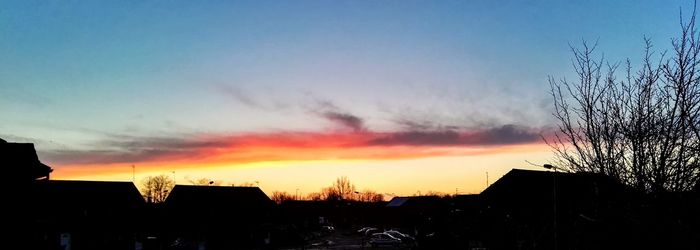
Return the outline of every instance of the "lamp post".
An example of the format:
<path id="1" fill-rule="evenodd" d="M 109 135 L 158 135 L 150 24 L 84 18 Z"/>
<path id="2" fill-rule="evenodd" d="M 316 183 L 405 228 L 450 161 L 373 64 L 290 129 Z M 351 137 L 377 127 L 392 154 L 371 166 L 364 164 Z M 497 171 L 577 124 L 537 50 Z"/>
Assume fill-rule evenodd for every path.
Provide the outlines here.
<path id="1" fill-rule="evenodd" d="M 556 187 L 556 183 L 557 167 L 550 164 L 544 164 L 543 166 L 544 168 L 553 170 L 553 218 L 553 227 L 554 249 L 556 250 L 558 249 L 557 226 L 557 200 Z"/>

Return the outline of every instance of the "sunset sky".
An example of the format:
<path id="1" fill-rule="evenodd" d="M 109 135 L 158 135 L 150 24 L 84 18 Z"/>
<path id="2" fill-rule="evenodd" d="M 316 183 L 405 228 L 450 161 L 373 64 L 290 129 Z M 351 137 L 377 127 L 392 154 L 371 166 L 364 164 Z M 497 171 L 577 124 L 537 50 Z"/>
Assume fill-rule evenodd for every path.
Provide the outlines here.
<path id="1" fill-rule="evenodd" d="M 277 190 L 305 194 L 319 190 L 340 176 L 347 176 L 360 190 L 371 189 L 385 194 L 410 195 L 428 191 L 478 193 L 486 187 L 486 171 L 492 182 L 513 168 L 538 169 L 524 162 L 549 163 L 553 155 L 540 138 L 550 134 L 555 123 L 552 117 L 547 75 L 575 80 L 571 66 L 569 45 L 579 44 L 582 39 L 599 42 L 598 51 L 610 60 L 639 62 L 645 36 L 651 38 L 658 50 L 668 49 L 670 39 L 679 29 L 679 8 L 690 14 L 693 1 L 469 1 L 24 1 L 0 1 L 0 137 L 8 141 L 35 143 L 40 159 L 55 169 L 51 178 L 128 181 L 162 173 L 175 178 L 180 185 L 204 177 L 230 184 L 257 183 L 267 194 Z"/>

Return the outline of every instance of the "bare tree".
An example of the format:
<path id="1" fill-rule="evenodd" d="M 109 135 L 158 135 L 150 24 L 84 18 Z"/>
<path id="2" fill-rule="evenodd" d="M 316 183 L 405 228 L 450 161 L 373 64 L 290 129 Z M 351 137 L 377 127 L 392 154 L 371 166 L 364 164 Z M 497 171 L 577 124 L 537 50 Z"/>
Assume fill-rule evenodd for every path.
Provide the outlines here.
<path id="1" fill-rule="evenodd" d="M 320 193 L 320 197 L 322 200 L 331 201 L 335 201 L 342 200 L 342 195 L 333 187 L 325 187 L 327 188 L 323 188 Z"/>
<path id="2" fill-rule="evenodd" d="M 278 204 L 280 204 L 286 201 L 295 200 L 295 197 L 292 195 L 286 192 L 279 191 L 275 191 L 271 196 L 271 200 L 272 200 Z"/>
<path id="3" fill-rule="evenodd" d="M 550 77 L 549 82 L 554 103 L 554 116 L 558 121 L 558 129 L 553 137 L 544 139 L 552 148 L 562 168 L 569 171 L 600 173 L 610 176 L 639 190 L 650 192 L 681 191 L 690 190 L 699 179 L 700 171 L 700 91 L 699 69 L 700 39 L 695 28 L 695 12 L 686 24 L 681 20 L 681 36 L 672 40 L 673 51 L 667 58 L 665 53 L 655 54 L 650 40 L 645 38 L 646 47 L 639 68 L 634 70 L 629 58 L 625 63 L 611 63 L 601 58 L 594 58 L 595 44 L 590 46 L 585 41 L 581 49 L 573 48 L 573 66 L 577 74 L 577 81 L 559 80 Z M 622 79 L 617 79 L 618 69 L 621 65 L 625 68 Z"/>
<path id="4" fill-rule="evenodd" d="M 384 197 L 378 193 L 370 190 L 366 190 L 362 192 L 358 192 L 354 184 L 353 185 L 346 176 L 341 176 L 336 179 L 331 186 L 322 188 L 320 192 L 309 193 L 305 199 L 316 201 L 324 200 L 327 201 L 353 201 L 374 202 L 383 201 Z"/>
<path id="5" fill-rule="evenodd" d="M 174 186 L 174 181 L 166 175 L 160 175 L 156 176 L 150 176 L 143 179 L 142 182 L 141 192 L 145 199 L 150 203 L 158 203 L 163 202 L 167 198 L 168 194 Z"/>
<path id="6" fill-rule="evenodd" d="M 384 199 L 383 195 L 373 191 L 369 190 L 365 190 L 363 191 L 358 193 L 357 198 L 358 201 L 365 202 L 379 202 L 384 201 Z"/>
<path id="7" fill-rule="evenodd" d="M 443 192 L 428 190 L 430 191 L 424 192 L 426 193 L 422 195 L 424 196 L 428 196 L 441 197 L 450 197 L 450 194 Z"/>
<path id="8" fill-rule="evenodd" d="M 337 178 L 331 188 L 332 188 L 342 201 L 343 200 L 352 200 L 354 195 L 356 191 L 355 187 L 346 176 L 342 176 L 338 178 Z"/>
<path id="9" fill-rule="evenodd" d="M 307 200 L 315 201 L 319 201 L 323 200 L 323 195 L 319 192 L 311 192 L 313 193 L 309 193 L 306 198 L 307 198 Z"/>

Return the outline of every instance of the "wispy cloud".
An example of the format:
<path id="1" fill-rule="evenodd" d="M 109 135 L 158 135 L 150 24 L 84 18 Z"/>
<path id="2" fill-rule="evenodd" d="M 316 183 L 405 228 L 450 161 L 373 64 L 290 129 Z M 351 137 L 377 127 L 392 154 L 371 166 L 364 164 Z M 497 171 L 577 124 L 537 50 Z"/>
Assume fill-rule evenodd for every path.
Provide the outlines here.
<path id="1" fill-rule="evenodd" d="M 367 129 L 364 124 L 364 120 L 358 116 L 351 113 L 343 110 L 331 101 L 322 99 L 314 98 L 315 100 L 314 105 L 308 108 L 311 113 L 320 117 L 340 127 L 340 128 L 349 129 L 352 131 L 357 132 L 366 131 Z"/>
<path id="2" fill-rule="evenodd" d="M 226 95 L 231 97 L 238 102 L 247 106 L 255 108 L 260 108 L 263 106 L 259 102 L 248 93 L 239 87 L 230 85 L 217 85 L 217 90 Z"/>
<path id="3" fill-rule="evenodd" d="M 264 97 L 260 95 L 256 95 L 255 92 L 249 90 L 245 88 L 233 85 L 220 84 L 218 85 L 214 85 L 214 90 L 223 95 L 230 98 L 236 102 L 245 106 L 249 108 L 270 111 L 279 110 L 283 110 L 291 107 L 288 103 L 284 103 L 284 102 L 271 96 Z"/>

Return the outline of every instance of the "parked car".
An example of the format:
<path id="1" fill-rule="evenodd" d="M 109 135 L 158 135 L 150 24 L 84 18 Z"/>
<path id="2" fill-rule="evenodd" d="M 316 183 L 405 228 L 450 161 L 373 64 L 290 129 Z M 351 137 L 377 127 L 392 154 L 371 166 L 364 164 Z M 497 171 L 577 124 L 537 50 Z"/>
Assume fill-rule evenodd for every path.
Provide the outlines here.
<path id="1" fill-rule="evenodd" d="M 403 243 L 407 244 L 411 244 L 415 243 L 415 238 L 401 232 L 393 230 L 389 230 L 384 232 L 396 238 L 400 239 Z"/>
<path id="2" fill-rule="evenodd" d="M 335 232 L 335 228 L 332 226 L 322 226 L 321 229 L 322 234 L 326 235 L 331 234 L 334 232 Z"/>
<path id="3" fill-rule="evenodd" d="M 366 237 L 370 237 L 374 234 L 377 233 L 381 233 L 381 230 L 380 230 L 376 228 L 369 228 L 371 229 L 367 229 L 364 233 L 364 234 Z"/>
<path id="4" fill-rule="evenodd" d="M 382 245 L 390 245 L 395 247 L 399 246 L 402 242 L 400 239 L 390 235 L 391 234 L 383 233 L 373 233 L 371 237 L 369 241 L 369 242 L 372 247 L 376 247 Z"/>
<path id="5" fill-rule="evenodd" d="M 364 227 L 360 229 L 357 232 L 360 234 L 364 235 L 367 230 L 371 229 L 375 229 L 377 228 L 369 227 Z"/>

